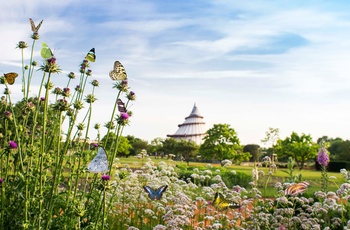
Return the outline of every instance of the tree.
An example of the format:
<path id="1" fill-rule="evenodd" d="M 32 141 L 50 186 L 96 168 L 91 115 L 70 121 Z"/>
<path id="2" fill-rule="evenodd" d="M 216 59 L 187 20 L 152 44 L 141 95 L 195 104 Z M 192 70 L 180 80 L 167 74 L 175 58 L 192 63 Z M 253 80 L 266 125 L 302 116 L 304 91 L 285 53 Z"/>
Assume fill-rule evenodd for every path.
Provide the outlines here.
<path id="1" fill-rule="evenodd" d="M 132 147 L 130 151 L 130 155 L 136 155 L 140 153 L 141 153 L 142 150 L 148 150 L 148 142 L 139 138 L 134 137 L 134 136 L 129 135 L 125 137 L 128 139 L 129 143 Z"/>
<path id="2" fill-rule="evenodd" d="M 242 147 L 238 138 L 237 134 L 233 128 L 230 128 L 230 125 L 226 124 L 215 124 L 212 128 L 207 131 L 207 135 L 204 139 L 204 143 L 200 147 L 199 151 L 202 157 L 206 159 L 218 159 L 216 160 L 232 159 L 241 160 L 241 156 L 247 155 L 242 153 Z"/>
<path id="3" fill-rule="evenodd" d="M 296 132 L 292 132 L 291 136 L 283 140 L 278 140 L 276 146 L 275 144 L 274 151 L 278 154 L 279 158 L 279 159 L 291 157 L 295 160 L 300 170 L 304 168 L 304 165 L 307 160 L 312 159 L 317 156 L 318 148 L 319 148 L 318 144 L 314 143 L 310 135 L 303 134 L 302 133 L 300 137 Z"/>
<path id="4" fill-rule="evenodd" d="M 188 166 L 189 164 L 189 160 L 197 155 L 198 153 L 199 146 L 193 141 L 189 140 L 188 141 L 186 140 L 180 139 L 182 140 L 177 141 L 176 150 L 177 155 L 183 157 L 187 163 Z"/>
<path id="5" fill-rule="evenodd" d="M 250 160 L 251 162 L 255 162 L 259 161 L 259 159 L 261 156 L 262 152 L 260 146 L 256 144 L 248 144 L 243 147 L 243 152 L 249 152 L 251 155 L 252 156 Z"/>
<path id="6" fill-rule="evenodd" d="M 127 138 L 123 136 L 120 136 L 118 141 L 118 145 L 117 154 L 120 156 L 128 156 L 132 147 L 129 142 Z M 117 138 L 116 134 L 112 133 L 110 133 L 109 136 L 108 141 L 105 146 L 105 150 L 111 152 L 115 151 Z M 101 141 L 104 143 L 107 136 L 107 135 L 103 137 Z"/>
<path id="7" fill-rule="evenodd" d="M 266 137 L 262 140 L 261 141 L 262 143 L 266 145 L 266 150 L 268 155 L 270 155 L 274 154 L 273 150 L 276 143 L 279 138 L 279 129 L 277 128 L 273 128 L 269 127 L 268 131 L 265 132 Z"/>
<path id="8" fill-rule="evenodd" d="M 150 144 L 149 147 L 149 152 L 154 154 L 155 158 L 160 155 L 163 147 L 163 143 L 161 143 L 165 140 L 159 137 L 154 139 L 153 139 Z"/>

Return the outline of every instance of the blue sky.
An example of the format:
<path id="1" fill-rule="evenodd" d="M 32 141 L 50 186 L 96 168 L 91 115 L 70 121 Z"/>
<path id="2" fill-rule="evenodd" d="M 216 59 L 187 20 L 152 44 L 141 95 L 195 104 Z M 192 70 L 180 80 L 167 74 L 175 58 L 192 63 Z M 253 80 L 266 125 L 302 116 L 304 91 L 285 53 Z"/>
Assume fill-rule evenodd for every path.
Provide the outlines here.
<path id="1" fill-rule="evenodd" d="M 125 128 L 124 135 L 130 134 L 149 141 L 157 137 L 165 138 L 167 134 L 175 133 L 178 125 L 189 115 L 195 102 L 203 117 L 207 128 L 219 123 L 226 123 L 235 129 L 242 144 L 260 143 L 269 127 L 279 128 L 281 138 L 288 136 L 293 132 L 310 134 L 315 139 L 324 135 L 348 139 L 350 126 L 350 22 L 349 1 L 259 1 L 203 0 L 153 1 L 129 0 L 119 1 L 63 0 L 57 1 L 35 0 L 27 1 L 14 0 L 3 2 L 0 11 L 1 49 L 0 70 L 4 72 L 20 71 L 20 52 L 15 47 L 20 39 L 31 45 L 29 17 L 37 23 L 43 19 L 39 43 L 44 41 L 51 47 L 63 72 L 58 76 L 54 85 L 63 87 L 58 80 L 73 70 L 77 75 L 79 64 L 89 50 L 95 46 L 97 59 L 91 66 L 93 73 L 92 79 L 97 79 L 101 85 L 96 91 L 97 101 L 94 108 L 93 123 L 106 123 L 113 108 L 115 92 L 108 74 L 117 59 L 124 65 L 128 74 L 130 87 L 138 96 L 131 108 L 134 114 L 129 127 Z M 20 100 L 20 84 L 10 86 L 14 99 Z M 36 48 L 36 60 L 40 63 L 40 44 Z M 90 139 L 96 138 L 93 131 Z M 37 90 L 32 88 L 34 96 Z M 33 80 L 38 85 L 40 80 Z"/>

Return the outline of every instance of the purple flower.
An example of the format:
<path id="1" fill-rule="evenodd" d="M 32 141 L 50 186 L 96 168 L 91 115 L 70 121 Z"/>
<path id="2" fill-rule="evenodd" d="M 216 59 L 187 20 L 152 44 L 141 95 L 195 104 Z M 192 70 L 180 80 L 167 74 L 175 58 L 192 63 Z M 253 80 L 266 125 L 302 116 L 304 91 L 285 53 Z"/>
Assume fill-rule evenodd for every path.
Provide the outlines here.
<path id="1" fill-rule="evenodd" d="M 45 97 L 41 97 L 41 101 L 45 101 Z"/>
<path id="2" fill-rule="evenodd" d="M 98 143 L 93 143 L 93 145 L 96 149 L 98 147 Z"/>
<path id="3" fill-rule="evenodd" d="M 102 179 L 103 181 L 107 181 L 110 180 L 110 176 L 105 174 L 106 175 L 102 175 Z"/>
<path id="4" fill-rule="evenodd" d="M 326 148 L 323 147 L 319 149 L 317 160 L 320 165 L 323 166 L 327 166 L 330 160 L 327 152 Z"/>
<path id="5" fill-rule="evenodd" d="M 4 183 L 3 182 L 3 179 L 1 177 L 0 179 L 0 184 Z"/>
<path id="6" fill-rule="evenodd" d="M 120 116 L 123 120 L 127 120 L 129 118 L 129 114 L 125 112 L 121 112 L 120 115 Z"/>
<path id="7" fill-rule="evenodd" d="M 18 146 L 16 142 L 12 141 L 9 141 L 9 147 L 12 149 L 17 149 Z"/>

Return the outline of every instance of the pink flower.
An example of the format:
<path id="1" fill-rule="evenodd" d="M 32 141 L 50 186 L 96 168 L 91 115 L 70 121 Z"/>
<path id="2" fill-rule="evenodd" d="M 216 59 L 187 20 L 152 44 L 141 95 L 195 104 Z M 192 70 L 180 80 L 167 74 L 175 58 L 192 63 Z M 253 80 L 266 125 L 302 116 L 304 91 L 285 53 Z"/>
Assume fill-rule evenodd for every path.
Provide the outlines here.
<path id="1" fill-rule="evenodd" d="M 327 166 L 330 160 L 327 152 L 326 148 L 322 147 L 323 148 L 319 148 L 321 149 L 319 150 L 317 159 L 318 163 L 322 166 Z"/>
<path id="2" fill-rule="evenodd" d="M 110 180 L 110 176 L 105 174 L 106 175 L 102 175 L 102 179 L 103 181 L 107 181 Z"/>
<path id="3" fill-rule="evenodd" d="M 129 114 L 125 112 L 121 112 L 120 115 L 120 116 L 123 120 L 127 120 L 129 118 Z"/>
<path id="4" fill-rule="evenodd" d="M 18 146 L 16 142 L 12 141 L 9 141 L 9 147 L 12 149 L 17 149 Z"/>

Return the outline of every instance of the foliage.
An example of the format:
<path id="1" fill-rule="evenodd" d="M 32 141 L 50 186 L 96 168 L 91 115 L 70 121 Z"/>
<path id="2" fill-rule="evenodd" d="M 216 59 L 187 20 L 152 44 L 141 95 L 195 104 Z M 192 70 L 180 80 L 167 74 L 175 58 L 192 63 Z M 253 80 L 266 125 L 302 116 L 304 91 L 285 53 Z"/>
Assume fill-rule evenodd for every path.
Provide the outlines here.
<path id="1" fill-rule="evenodd" d="M 204 139 L 204 143 L 200 147 L 199 151 L 201 156 L 205 159 L 219 159 L 217 160 L 232 159 L 238 161 L 238 162 L 249 159 L 250 155 L 243 153 L 238 136 L 234 129 L 230 128 L 230 124 L 214 124 L 213 127 L 208 130 L 206 135 Z"/>
<path id="2" fill-rule="evenodd" d="M 299 136 L 296 132 L 292 132 L 291 137 L 287 137 L 283 140 L 278 140 L 277 143 L 274 148 L 275 152 L 278 154 L 278 158 L 281 160 L 284 158 L 293 157 L 293 158 L 296 162 L 299 168 L 299 169 L 303 169 L 305 162 L 316 157 L 317 155 L 318 145 L 312 141 L 312 139 L 310 135 L 302 134 Z"/>
<path id="3" fill-rule="evenodd" d="M 256 144 L 248 144 L 243 147 L 243 152 L 248 152 L 250 153 L 252 157 L 250 159 L 251 162 L 256 162 L 260 161 L 260 156 L 261 158 L 262 152 L 260 146 Z"/>
<path id="4" fill-rule="evenodd" d="M 142 150 L 147 150 L 148 148 L 148 142 L 139 138 L 134 137 L 134 136 L 129 135 L 125 137 L 127 138 L 130 145 L 131 145 L 130 154 L 131 155 L 136 155 L 140 153 L 141 153 Z"/>

